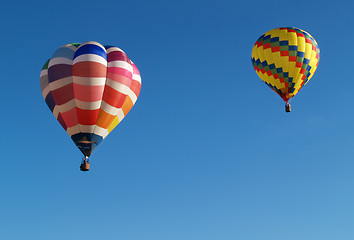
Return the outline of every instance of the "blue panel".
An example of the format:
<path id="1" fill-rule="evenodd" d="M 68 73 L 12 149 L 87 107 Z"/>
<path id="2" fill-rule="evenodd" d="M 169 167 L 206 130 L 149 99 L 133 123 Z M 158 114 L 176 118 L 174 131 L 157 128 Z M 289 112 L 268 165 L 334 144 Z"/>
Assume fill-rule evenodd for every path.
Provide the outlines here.
<path id="1" fill-rule="evenodd" d="M 268 65 L 267 61 L 263 61 L 265 62 L 262 62 L 263 67 L 269 66 Z"/>
<path id="2" fill-rule="evenodd" d="M 280 41 L 279 44 L 281 46 L 288 46 L 289 44 L 289 42 L 287 41 Z"/>
<path id="3" fill-rule="evenodd" d="M 76 51 L 74 57 L 75 58 L 81 55 L 88 54 L 93 54 L 98 55 L 102 57 L 107 60 L 107 55 L 105 49 L 103 49 L 99 46 L 94 44 L 88 44 L 84 45 L 81 45 Z"/>
<path id="4" fill-rule="evenodd" d="M 266 40 L 271 38 L 271 35 L 266 35 L 268 36 L 265 36 L 263 40 Z"/>
<path id="5" fill-rule="evenodd" d="M 65 47 L 62 47 L 58 49 L 57 50 L 52 56 L 52 58 L 63 57 L 61 58 L 66 58 L 72 60 L 73 60 L 75 51 L 69 48 Z"/>
<path id="6" fill-rule="evenodd" d="M 303 63 L 308 64 L 309 64 L 309 61 L 311 60 L 304 58 Z"/>
<path id="7" fill-rule="evenodd" d="M 277 68 L 276 71 L 277 69 L 277 73 L 282 73 L 283 72 L 282 68 Z"/>
<path id="8" fill-rule="evenodd" d="M 297 49 L 297 46 L 289 46 L 289 51 L 297 51 L 298 47 Z"/>
<path id="9" fill-rule="evenodd" d="M 275 65 L 276 64 L 270 64 L 269 67 L 271 70 L 276 68 Z"/>
<path id="10" fill-rule="evenodd" d="M 303 52 L 299 52 L 301 51 L 297 52 L 297 56 L 300 57 L 304 57 L 305 53 Z"/>
<path id="11" fill-rule="evenodd" d="M 279 37 L 274 37 L 273 39 L 272 37 L 270 41 L 273 42 L 279 42 Z"/>
<path id="12" fill-rule="evenodd" d="M 53 110 L 55 106 L 56 105 L 53 97 L 51 93 L 52 92 L 49 92 L 45 99 L 45 101 L 51 111 L 53 112 Z"/>

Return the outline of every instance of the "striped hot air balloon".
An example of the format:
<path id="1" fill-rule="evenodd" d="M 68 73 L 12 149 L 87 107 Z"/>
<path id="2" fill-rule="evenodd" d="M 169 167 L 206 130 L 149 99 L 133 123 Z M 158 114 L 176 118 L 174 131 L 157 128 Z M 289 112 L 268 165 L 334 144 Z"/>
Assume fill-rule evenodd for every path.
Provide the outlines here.
<path id="1" fill-rule="evenodd" d="M 286 109 L 288 113 L 290 110 L 289 99 L 295 96 L 298 92 L 312 77 L 318 66 L 320 50 L 316 41 L 310 34 L 303 30 L 292 27 L 284 27 L 271 30 L 262 35 L 253 46 L 251 59 L 254 68 L 260 78 L 286 102 Z"/>
<path id="2" fill-rule="evenodd" d="M 74 43 L 65 45 L 59 48 L 45 64 L 42 69 L 40 76 L 40 84 L 43 98 L 55 117 L 71 138 L 83 154 L 85 158 L 83 162 L 87 162 L 89 157 L 93 151 L 102 141 L 123 119 L 133 106 L 138 98 L 141 86 L 141 81 L 140 74 L 136 66 L 120 48 L 111 46 L 103 46 L 97 42 L 90 41 L 82 44 Z"/>

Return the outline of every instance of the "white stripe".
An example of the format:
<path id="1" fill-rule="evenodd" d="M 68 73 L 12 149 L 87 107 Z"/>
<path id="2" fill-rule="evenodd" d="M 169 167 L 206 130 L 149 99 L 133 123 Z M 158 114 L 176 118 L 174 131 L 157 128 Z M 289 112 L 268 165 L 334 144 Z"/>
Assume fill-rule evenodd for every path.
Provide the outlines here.
<path id="1" fill-rule="evenodd" d="M 117 116 L 119 120 L 120 123 L 122 121 L 124 117 L 124 113 L 122 109 L 119 109 L 117 115 Z"/>
<path id="2" fill-rule="evenodd" d="M 77 48 L 78 47 L 76 47 L 71 44 L 67 44 L 62 46 L 62 47 L 68 48 L 74 51 L 75 52 Z"/>
<path id="3" fill-rule="evenodd" d="M 57 80 L 50 83 L 49 84 L 50 87 L 52 91 L 53 91 L 60 88 L 70 84 L 74 81 L 73 80 L 71 76 L 70 77 L 62 78 Z"/>
<path id="4" fill-rule="evenodd" d="M 80 131 L 80 126 L 78 123 L 77 125 L 69 128 L 67 128 L 66 132 L 68 133 L 70 137 L 75 134 L 79 133 Z"/>
<path id="5" fill-rule="evenodd" d="M 40 74 L 40 78 L 46 75 L 48 75 L 48 69 L 44 69 L 42 70 L 41 70 Z"/>
<path id="6" fill-rule="evenodd" d="M 56 104 L 53 110 L 53 114 L 57 120 L 60 111 L 59 110 L 58 104 L 57 106 Z"/>
<path id="7" fill-rule="evenodd" d="M 103 49 L 105 52 L 105 48 L 99 43 L 94 41 L 90 41 L 86 42 L 80 45 L 80 47 L 86 45 L 91 44 L 96 45 Z"/>
<path id="8" fill-rule="evenodd" d="M 46 86 L 42 92 L 42 95 L 44 99 L 45 99 L 48 94 L 49 94 L 50 90 L 49 84 L 48 86 Z"/>
<path id="9" fill-rule="evenodd" d="M 73 109 L 74 107 L 75 109 L 75 99 L 73 99 L 68 102 L 64 104 L 60 105 L 58 105 L 59 109 L 61 113 L 64 113 Z"/>
<path id="10" fill-rule="evenodd" d="M 133 74 L 133 78 L 131 79 L 138 81 L 141 85 L 141 76 L 138 74 Z"/>
<path id="11" fill-rule="evenodd" d="M 102 101 L 101 108 L 102 110 L 111 115 L 115 116 L 117 114 L 118 110 L 119 109 L 115 107 L 110 105 L 104 101 Z"/>
<path id="12" fill-rule="evenodd" d="M 116 67 L 125 69 L 129 71 L 133 74 L 133 69 L 132 65 L 125 61 L 118 60 L 116 61 L 112 61 L 108 62 L 108 67 Z"/>
<path id="13" fill-rule="evenodd" d="M 104 139 L 108 134 L 108 130 L 100 127 L 96 125 L 94 131 L 94 133 L 98 135 L 103 137 Z"/>
<path id="14" fill-rule="evenodd" d="M 134 92 L 130 89 L 129 93 L 128 94 L 128 95 L 132 101 L 133 102 L 133 106 L 137 100 L 137 97 Z"/>
<path id="15" fill-rule="evenodd" d="M 130 90 L 130 88 L 125 85 L 122 84 L 112 80 L 108 78 L 107 77 L 106 85 L 107 85 L 116 90 L 117 91 L 118 91 L 126 95 L 128 95 L 128 94 Z"/>
<path id="16" fill-rule="evenodd" d="M 55 57 L 57 58 L 52 58 L 49 62 L 48 68 L 49 68 L 54 65 L 58 64 L 62 64 L 71 65 L 69 66 L 73 65 L 73 60 L 71 59 L 66 58 L 62 57 Z"/>
<path id="17" fill-rule="evenodd" d="M 76 107 L 84 110 L 95 110 L 100 108 L 102 100 L 101 102 L 101 100 L 94 102 L 89 102 L 81 101 L 77 99 L 75 99 L 76 105 Z"/>
<path id="18" fill-rule="evenodd" d="M 107 66 L 107 62 L 106 59 L 99 55 L 93 54 L 82 54 L 84 55 L 80 55 L 74 59 L 73 64 L 75 64 L 81 62 L 87 62 L 85 61 L 101 63 L 102 65 Z"/>
<path id="19" fill-rule="evenodd" d="M 79 124 L 80 128 L 80 131 L 83 133 L 93 133 L 94 129 L 94 127 L 97 125 L 83 125 Z"/>
<path id="20" fill-rule="evenodd" d="M 73 82 L 76 84 L 90 86 L 98 86 L 105 85 L 106 79 L 105 77 L 83 77 L 73 76 Z"/>

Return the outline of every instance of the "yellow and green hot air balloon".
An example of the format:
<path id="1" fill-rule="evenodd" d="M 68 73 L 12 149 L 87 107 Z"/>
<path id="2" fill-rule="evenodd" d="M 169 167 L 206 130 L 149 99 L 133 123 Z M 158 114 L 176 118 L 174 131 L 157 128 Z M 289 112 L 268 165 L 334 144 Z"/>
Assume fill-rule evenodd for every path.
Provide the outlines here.
<path id="1" fill-rule="evenodd" d="M 262 35 L 256 42 L 252 50 L 252 60 L 253 66 L 259 77 L 285 101 L 286 105 L 286 111 L 291 112 L 290 104 L 288 102 L 290 98 L 294 97 L 303 86 L 310 80 L 317 68 L 319 61 L 319 56 L 320 50 L 316 41 L 310 34 L 303 30 L 292 27 L 284 27 L 271 30 Z"/>

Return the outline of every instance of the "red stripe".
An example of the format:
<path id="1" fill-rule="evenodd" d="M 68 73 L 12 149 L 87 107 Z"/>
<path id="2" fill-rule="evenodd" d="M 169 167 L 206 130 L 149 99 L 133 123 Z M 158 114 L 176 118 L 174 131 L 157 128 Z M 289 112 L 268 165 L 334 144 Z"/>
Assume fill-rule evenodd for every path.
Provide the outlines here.
<path id="1" fill-rule="evenodd" d="M 289 56 L 289 61 L 294 61 L 294 63 L 297 59 L 297 57 L 295 56 Z"/>
<path id="2" fill-rule="evenodd" d="M 66 103 L 74 99 L 73 84 L 71 83 L 67 85 L 57 89 L 53 91 L 52 92 L 53 97 L 56 104 L 57 105 L 61 105 Z"/>
<path id="3" fill-rule="evenodd" d="M 264 45 L 263 48 L 264 49 L 272 48 L 271 47 L 271 43 L 268 43 Z"/>
<path id="4" fill-rule="evenodd" d="M 107 78 L 108 78 L 114 81 L 125 85 L 129 87 L 130 87 L 132 80 L 131 80 L 132 78 L 132 74 L 130 78 L 123 76 L 119 74 L 114 73 L 109 71 L 107 74 Z M 110 71 L 110 68 L 109 69 Z"/>
<path id="5" fill-rule="evenodd" d="M 100 63 L 96 62 L 85 61 L 83 62 L 79 62 L 74 64 L 73 67 L 73 76 L 88 77 L 106 77 L 106 75 L 107 67 L 104 65 Z"/>
<path id="6" fill-rule="evenodd" d="M 289 51 L 281 51 L 280 54 L 282 56 L 289 56 Z"/>
<path id="7" fill-rule="evenodd" d="M 63 118 L 60 112 L 57 119 L 58 121 L 65 130 L 66 132 L 67 127 L 64 120 L 63 119 Z"/>
<path id="8" fill-rule="evenodd" d="M 127 95 L 124 94 L 106 85 L 105 88 L 104 92 L 103 101 L 104 101 L 110 105 L 117 108 L 121 108 L 125 100 Z"/>
<path id="9" fill-rule="evenodd" d="M 79 121 L 80 124 L 85 125 L 94 125 L 96 124 L 97 116 L 98 118 L 99 109 L 93 110 L 85 110 L 78 108 L 76 108 Z"/>
<path id="10" fill-rule="evenodd" d="M 74 82 L 73 86 L 75 99 L 77 99 L 81 101 L 92 102 L 98 101 L 102 99 L 104 87 L 104 85 L 96 86 L 90 86 L 75 84 Z"/>
<path id="11" fill-rule="evenodd" d="M 108 73 L 112 73 L 124 76 L 124 77 L 132 79 L 131 78 L 133 77 L 133 73 L 130 71 L 126 69 L 118 67 L 109 67 L 107 71 L 107 75 Z"/>
<path id="12" fill-rule="evenodd" d="M 79 123 L 78 120 L 77 112 L 75 107 L 70 110 L 66 112 L 62 113 L 61 112 L 62 117 L 64 120 L 67 126 L 67 127 L 71 127 L 75 126 Z"/>
<path id="13" fill-rule="evenodd" d="M 280 51 L 280 46 L 274 46 L 276 47 L 272 47 L 271 50 L 272 52 L 276 52 Z"/>

